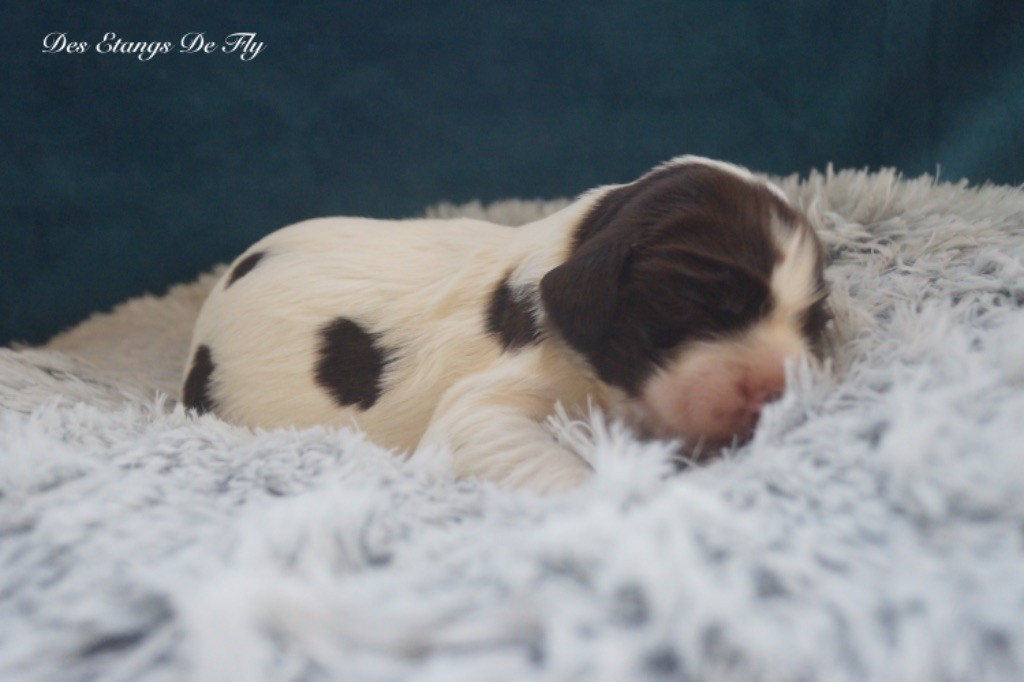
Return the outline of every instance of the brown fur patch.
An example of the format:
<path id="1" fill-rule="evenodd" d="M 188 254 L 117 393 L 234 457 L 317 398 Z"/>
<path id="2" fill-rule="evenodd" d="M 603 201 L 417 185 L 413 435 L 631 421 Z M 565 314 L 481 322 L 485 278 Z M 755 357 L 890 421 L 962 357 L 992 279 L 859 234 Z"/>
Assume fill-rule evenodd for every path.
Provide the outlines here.
<path id="1" fill-rule="evenodd" d="M 191 367 L 183 388 L 183 403 L 187 409 L 194 409 L 199 415 L 214 410 L 214 402 L 210 393 L 210 381 L 215 367 L 209 346 L 201 345 L 196 350 L 192 362 Z"/>
<path id="2" fill-rule="evenodd" d="M 508 274 L 496 286 L 489 299 L 486 320 L 486 330 L 500 341 L 505 351 L 516 350 L 536 342 L 539 336 L 530 304 L 520 296 L 516 296 L 509 283 Z"/>
<path id="3" fill-rule="evenodd" d="M 655 171 L 633 183 L 607 192 L 578 225 L 569 259 L 544 277 L 540 287 L 547 316 L 569 344 L 588 358 L 601 379 L 635 395 L 644 380 L 685 342 L 725 337 L 746 328 L 770 312 L 772 305 L 770 283 L 772 272 L 781 257 L 772 229 L 774 221 L 798 229 L 811 229 L 804 218 L 767 188 L 708 165 L 696 163 L 677 165 Z M 807 325 L 809 332 L 818 322 L 816 315 Z"/>
<path id="4" fill-rule="evenodd" d="M 378 344 L 378 337 L 364 329 L 351 319 L 340 317 L 324 325 L 320 331 L 319 355 L 314 370 L 316 383 L 326 390 L 340 406 L 356 405 L 364 411 L 373 406 L 381 396 L 383 372 L 390 360 L 384 348 Z"/>
<path id="5" fill-rule="evenodd" d="M 244 258 L 236 265 L 229 275 L 225 285 L 225 289 L 229 287 L 239 279 L 247 274 L 262 260 L 265 255 L 263 252 L 255 252 Z"/>

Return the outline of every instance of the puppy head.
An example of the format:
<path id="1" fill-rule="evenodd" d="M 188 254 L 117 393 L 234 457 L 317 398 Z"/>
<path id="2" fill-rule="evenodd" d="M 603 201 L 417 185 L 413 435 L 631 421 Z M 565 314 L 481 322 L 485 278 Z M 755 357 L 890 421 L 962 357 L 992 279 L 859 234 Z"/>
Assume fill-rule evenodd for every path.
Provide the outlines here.
<path id="1" fill-rule="evenodd" d="M 826 321 L 823 247 L 805 217 L 775 188 L 738 167 L 693 157 L 684 157 L 652 171 L 635 182 L 604 192 L 576 227 L 569 258 L 541 279 L 541 298 L 549 324 L 592 365 L 599 378 L 625 397 L 620 409 L 645 433 L 716 447 L 750 435 L 764 405 L 784 392 L 786 363 L 811 354 L 818 348 Z"/>

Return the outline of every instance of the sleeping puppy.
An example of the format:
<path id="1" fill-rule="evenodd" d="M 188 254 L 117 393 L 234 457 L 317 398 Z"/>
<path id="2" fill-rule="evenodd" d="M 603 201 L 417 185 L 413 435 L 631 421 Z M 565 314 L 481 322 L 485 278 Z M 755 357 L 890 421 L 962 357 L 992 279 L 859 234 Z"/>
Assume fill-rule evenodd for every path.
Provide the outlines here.
<path id="1" fill-rule="evenodd" d="M 763 406 L 785 390 L 785 364 L 814 352 L 826 321 L 823 248 L 808 221 L 775 186 L 734 165 L 687 155 L 657 167 L 632 183 L 593 189 L 561 211 L 522 227 L 507 227 L 471 219 L 386 221 L 357 218 L 324 218 L 299 223 L 268 235 L 242 254 L 213 289 L 198 315 L 183 387 L 184 405 L 238 424 L 263 427 L 326 425 L 357 426 L 382 445 L 408 451 L 429 445 L 445 448 L 457 476 L 482 476 L 503 485 L 546 491 L 569 488 L 588 478 L 590 465 L 555 442 L 543 423 L 558 402 L 570 410 L 594 403 L 646 436 L 677 438 L 706 452 L 751 435 Z"/>

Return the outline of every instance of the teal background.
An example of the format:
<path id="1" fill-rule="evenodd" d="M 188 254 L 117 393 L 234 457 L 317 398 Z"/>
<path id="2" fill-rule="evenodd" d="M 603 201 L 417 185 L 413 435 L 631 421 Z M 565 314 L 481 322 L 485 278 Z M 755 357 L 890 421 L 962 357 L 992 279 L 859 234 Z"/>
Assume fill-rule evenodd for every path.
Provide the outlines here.
<path id="1" fill-rule="evenodd" d="M 1024 183 L 1024 2 L 909 0 L 903 2 L 745 1 L 613 2 L 566 0 L 557 3 L 481 2 L 252 3 L 244 9 L 229 3 L 152 1 L 7 3 L 0 9 L 3 85 L 0 100 L 0 341 L 40 342 L 89 315 L 142 292 L 158 293 L 232 257 L 265 233 L 296 220 L 330 214 L 408 217 L 437 201 L 570 196 L 595 185 L 632 179 L 651 165 L 681 153 L 702 153 L 777 174 L 806 173 L 812 168 L 893 166 L 910 175 L 940 172 L 942 179 Z M 267 44 L 263 54 L 248 64 L 231 55 L 164 54 L 144 63 L 128 55 L 42 54 L 42 36 L 57 30 L 94 44 L 109 30 L 127 40 L 176 42 L 187 31 L 203 31 L 213 40 L 247 29 Z"/>

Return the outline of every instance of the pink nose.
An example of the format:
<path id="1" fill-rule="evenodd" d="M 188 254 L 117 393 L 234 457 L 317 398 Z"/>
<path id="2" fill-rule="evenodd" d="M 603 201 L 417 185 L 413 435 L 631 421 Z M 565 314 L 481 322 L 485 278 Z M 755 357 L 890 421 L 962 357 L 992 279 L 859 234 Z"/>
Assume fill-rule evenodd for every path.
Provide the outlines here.
<path id="1" fill-rule="evenodd" d="M 777 367 L 762 368 L 744 378 L 737 386 L 737 392 L 741 397 L 742 405 L 737 416 L 738 426 L 737 432 L 749 435 L 757 425 L 762 409 L 767 404 L 779 398 L 785 389 L 785 378 L 784 369 L 781 365 Z"/>

